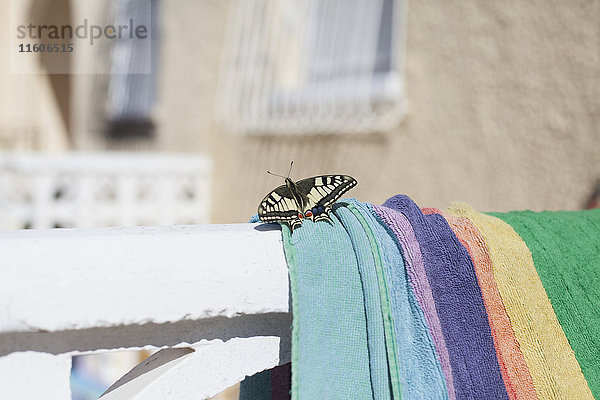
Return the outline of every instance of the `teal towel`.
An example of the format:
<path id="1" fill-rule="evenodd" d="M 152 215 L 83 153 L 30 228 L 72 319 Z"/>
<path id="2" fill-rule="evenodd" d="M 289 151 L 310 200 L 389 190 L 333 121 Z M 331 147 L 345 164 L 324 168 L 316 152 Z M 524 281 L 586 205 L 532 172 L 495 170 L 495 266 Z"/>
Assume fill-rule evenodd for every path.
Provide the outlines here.
<path id="1" fill-rule="evenodd" d="M 294 321 L 292 347 L 292 399 L 438 399 L 449 399 L 443 370 L 423 312 L 410 285 L 402 253 L 402 248 L 394 234 L 377 216 L 371 205 L 351 199 L 335 204 L 331 223 L 306 221 L 292 235 L 286 226 L 282 227 L 283 242 L 290 273 Z"/>
<path id="2" fill-rule="evenodd" d="M 361 225 L 346 207 L 337 207 L 331 223 L 325 222 L 314 223 L 307 221 L 291 235 L 287 226 L 282 226 L 285 252 L 289 267 L 292 293 L 292 305 L 294 317 L 292 339 L 292 399 L 392 399 L 388 370 L 386 344 L 377 273 L 372 262 L 369 266 L 359 265 L 354 246 L 347 229 L 359 236 L 362 230 Z M 369 250 L 363 243 L 358 250 L 362 252 Z"/>
<path id="3" fill-rule="evenodd" d="M 243 380 L 240 385 L 239 400 L 290 400 L 290 385 L 291 381 L 290 376 L 290 362 L 276 367 L 272 369 L 262 371 Z"/>
<path id="4" fill-rule="evenodd" d="M 284 246 L 290 272 L 294 319 L 292 349 L 292 399 L 448 399 L 443 371 L 422 311 L 409 284 L 401 249 L 393 234 L 377 219 L 371 206 L 354 200 L 347 200 L 337 204 L 332 215 L 332 223 L 307 221 L 291 235 L 287 227 L 283 227 Z"/>
<path id="5" fill-rule="evenodd" d="M 266 370 L 248 377 L 242 381 L 240 385 L 239 400 L 272 400 L 271 393 L 271 370 Z"/>

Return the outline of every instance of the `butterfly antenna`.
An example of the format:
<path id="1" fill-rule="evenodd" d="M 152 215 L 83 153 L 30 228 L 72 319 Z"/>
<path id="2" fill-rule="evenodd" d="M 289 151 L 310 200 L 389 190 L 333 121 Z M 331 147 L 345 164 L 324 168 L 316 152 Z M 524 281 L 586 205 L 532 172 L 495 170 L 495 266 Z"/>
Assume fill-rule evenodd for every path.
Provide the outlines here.
<path id="1" fill-rule="evenodd" d="M 285 179 L 286 177 L 283 176 L 278 174 L 273 173 L 267 170 L 266 172 L 271 175 L 283 178 Z"/>
<path id="2" fill-rule="evenodd" d="M 273 173 L 268 170 L 266 172 L 271 175 L 279 177 L 286 179 L 290 176 L 293 164 L 293 160 L 292 159 L 290 166 L 287 177 L 277 174 Z"/>

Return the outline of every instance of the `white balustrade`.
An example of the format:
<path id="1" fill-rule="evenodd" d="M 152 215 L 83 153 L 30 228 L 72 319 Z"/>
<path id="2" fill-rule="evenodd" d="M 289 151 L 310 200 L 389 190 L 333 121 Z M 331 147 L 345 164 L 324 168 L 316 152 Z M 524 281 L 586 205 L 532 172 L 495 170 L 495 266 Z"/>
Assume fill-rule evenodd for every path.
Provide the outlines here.
<path id="1" fill-rule="evenodd" d="M 76 152 L 51 154 L 33 153 L 0 153 L 0 229 L 118 226 L 147 225 L 163 225 L 177 223 L 209 223 L 210 205 L 210 185 L 211 163 L 205 156 L 194 154 L 133 153 L 128 152 L 83 153 Z"/>
<path id="2" fill-rule="evenodd" d="M 253 224 L 197 225 L 162 227 L 137 227 L 4 231 L 0 236 L 0 399 L 70 399 L 69 380 L 71 356 L 109 351 L 135 349 L 161 350 L 117 382 L 103 398 L 110 399 L 196 399 L 210 397 L 250 375 L 289 361 L 291 326 L 288 277 L 279 228 L 270 225 Z"/>

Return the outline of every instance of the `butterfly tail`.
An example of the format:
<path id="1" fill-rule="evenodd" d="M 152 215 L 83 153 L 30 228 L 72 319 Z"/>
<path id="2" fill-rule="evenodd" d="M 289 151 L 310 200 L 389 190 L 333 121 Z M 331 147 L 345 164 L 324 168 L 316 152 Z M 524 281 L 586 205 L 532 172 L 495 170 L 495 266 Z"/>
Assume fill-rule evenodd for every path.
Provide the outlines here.
<path id="1" fill-rule="evenodd" d="M 323 221 L 327 221 L 331 223 L 333 222 L 330 216 L 331 208 L 327 207 L 323 212 L 318 214 L 314 215 L 314 222 Z"/>
<path id="2" fill-rule="evenodd" d="M 289 227 L 291 235 L 292 233 L 293 235 L 294 230 L 302 226 L 302 221 L 298 219 L 295 220 L 291 222 L 285 222 L 285 224 Z"/>

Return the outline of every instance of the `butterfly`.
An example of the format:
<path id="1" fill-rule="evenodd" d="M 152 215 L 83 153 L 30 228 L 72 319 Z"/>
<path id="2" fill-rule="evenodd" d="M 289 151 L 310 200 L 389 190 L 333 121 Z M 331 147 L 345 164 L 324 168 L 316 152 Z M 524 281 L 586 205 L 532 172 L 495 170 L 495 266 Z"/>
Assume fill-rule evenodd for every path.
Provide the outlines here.
<path id="1" fill-rule="evenodd" d="M 296 182 L 289 178 L 293 162 L 292 160 L 287 178 L 267 171 L 271 175 L 279 176 L 285 179 L 285 184 L 276 188 L 266 195 L 259 205 L 258 214 L 261 220 L 268 223 L 278 223 L 287 225 L 292 233 L 294 229 L 301 226 L 304 219 L 309 219 L 315 222 L 323 220 L 331 221 L 330 217 L 331 207 L 341 196 L 358 184 L 355 179 L 347 175 L 324 175 L 303 179 Z"/>

